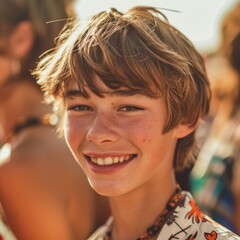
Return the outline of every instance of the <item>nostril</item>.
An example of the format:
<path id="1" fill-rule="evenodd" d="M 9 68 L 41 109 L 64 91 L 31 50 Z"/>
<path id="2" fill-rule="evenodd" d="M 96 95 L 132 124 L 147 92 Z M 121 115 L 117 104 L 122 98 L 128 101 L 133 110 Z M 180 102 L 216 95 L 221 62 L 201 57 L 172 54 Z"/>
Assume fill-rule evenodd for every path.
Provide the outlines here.
<path id="1" fill-rule="evenodd" d="M 116 131 L 113 130 L 109 128 L 105 127 L 100 127 L 102 128 L 93 128 L 90 130 L 88 132 L 86 136 L 86 140 L 90 142 L 92 142 L 100 144 L 114 142 L 118 139 L 119 139 L 119 136 Z"/>

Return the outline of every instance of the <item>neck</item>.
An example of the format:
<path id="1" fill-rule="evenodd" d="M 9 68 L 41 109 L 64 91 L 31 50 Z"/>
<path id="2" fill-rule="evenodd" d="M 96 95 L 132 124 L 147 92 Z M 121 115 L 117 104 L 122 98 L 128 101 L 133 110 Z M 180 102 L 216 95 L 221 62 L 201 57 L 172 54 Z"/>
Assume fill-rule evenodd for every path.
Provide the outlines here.
<path id="1" fill-rule="evenodd" d="M 8 143 L 10 136 L 14 134 L 14 131 L 17 125 L 20 125 L 29 119 L 34 118 L 41 118 L 50 111 L 49 107 L 42 103 L 43 99 L 42 98 L 42 93 L 38 89 L 28 82 L 22 82 L 16 83 L 11 87 L 8 97 L 3 100 L 0 111 L 0 122 L 3 132 L 3 137 Z"/>
<path id="2" fill-rule="evenodd" d="M 167 179 L 154 185 L 151 185 L 147 188 L 135 190 L 135 191 L 122 196 L 114 197 L 110 197 L 110 202 L 112 209 L 113 215 L 113 219 L 112 239 L 117 240 L 122 240 L 135 239 L 139 237 L 146 232 L 147 228 L 154 224 L 158 217 L 164 210 L 168 201 L 176 189 L 176 184 L 174 176 L 174 172 Z"/>

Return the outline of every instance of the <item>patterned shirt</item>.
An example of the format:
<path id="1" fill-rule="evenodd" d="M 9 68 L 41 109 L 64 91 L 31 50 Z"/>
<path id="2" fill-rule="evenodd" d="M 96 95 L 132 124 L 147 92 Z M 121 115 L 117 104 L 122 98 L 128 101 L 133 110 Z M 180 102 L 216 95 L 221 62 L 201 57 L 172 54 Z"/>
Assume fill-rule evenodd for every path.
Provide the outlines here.
<path id="1" fill-rule="evenodd" d="M 240 237 L 236 235 L 230 231 L 219 224 L 215 222 L 207 216 L 202 213 L 198 208 L 190 193 L 188 192 L 183 192 L 184 196 L 185 196 L 184 201 L 179 204 L 165 222 L 158 235 L 157 240 L 240 240 Z M 112 222 L 112 216 L 107 222 L 107 223 L 98 229 L 96 231 L 88 240 L 104 240 L 107 232 L 111 226 Z"/>

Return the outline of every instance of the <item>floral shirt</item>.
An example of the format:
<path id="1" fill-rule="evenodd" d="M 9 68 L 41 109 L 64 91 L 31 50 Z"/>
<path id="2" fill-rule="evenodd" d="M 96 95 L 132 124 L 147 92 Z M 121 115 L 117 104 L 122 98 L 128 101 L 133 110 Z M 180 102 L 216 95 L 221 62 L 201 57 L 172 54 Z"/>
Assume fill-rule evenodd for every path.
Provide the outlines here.
<path id="1" fill-rule="evenodd" d="M 219 224 L 215 222 L 207 216 L 202 213 L 198 208 L 190 193 L 188 192 L 182 192 L 185 196 L 184 201 L 179 204 L 168 218 L 165 223 L 161 229 L 159 234 L 156 240 L 240 240 L 240 237 L 236 235 L 230 231 Z M 106 232 L 108 232 L 112 222 L 112 216 L 104 226 L 100 227 L 88 240 L 104 240 L 105 238 Z"/>

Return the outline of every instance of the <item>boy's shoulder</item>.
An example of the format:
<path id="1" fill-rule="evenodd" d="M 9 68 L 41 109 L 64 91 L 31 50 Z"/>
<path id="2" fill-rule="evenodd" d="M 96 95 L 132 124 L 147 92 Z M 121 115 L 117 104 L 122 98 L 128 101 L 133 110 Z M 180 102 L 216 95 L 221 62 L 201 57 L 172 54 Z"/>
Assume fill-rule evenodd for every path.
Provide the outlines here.
<path id="1" fill-rule="evenodd" d="M 176 208 L 171 214 L 171 215 L 167 220 L 162 229 L 157 239 L 157 240 L 164 239 L 194 240 L 240 240 L 240 237 L 216 222 L 201 212 L 191 195 L 191 194 L 187 192 L 182 192 L 185 194 L 185 198 L 183 202 L 179 205 Z"/>
<path id="2" fill-rule="evenodd" d="M 197 238 L 195 239 L 217 240 L 240 240 L 240 237 L 229 230 L 211 219 L 207 216 L 205 216 L 206 222 L 206 224 L 201 224 L 201 225 L 198 230 L 199 233 L 202 235 Z"/>

